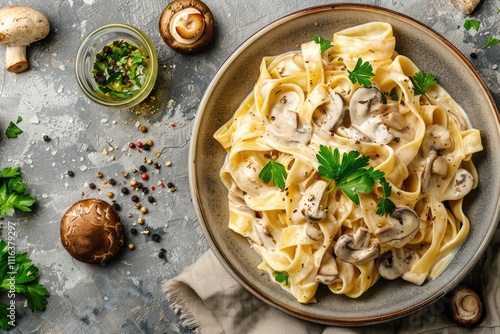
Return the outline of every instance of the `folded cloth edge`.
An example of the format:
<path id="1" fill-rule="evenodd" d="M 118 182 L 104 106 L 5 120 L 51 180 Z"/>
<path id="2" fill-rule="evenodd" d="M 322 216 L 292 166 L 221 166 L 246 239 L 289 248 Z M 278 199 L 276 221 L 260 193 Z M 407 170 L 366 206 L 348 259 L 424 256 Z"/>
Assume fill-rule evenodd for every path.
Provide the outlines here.
<path id="1" fill-rule="evenodd" d="M 186 327 L 194 331 L 194 333 L 199 333 L 200 324 L 194 314 L 191 310 L 188 302 L 181 296 L 183 295 L 179 292 L 183 289 L 190 288 L 185 284 L 175 280 L 171 280 L 164 283 L 162 290 L 165 294 L 170 307 L 174 312 L 176 314 L 180 316 L 181 324 Z"/>

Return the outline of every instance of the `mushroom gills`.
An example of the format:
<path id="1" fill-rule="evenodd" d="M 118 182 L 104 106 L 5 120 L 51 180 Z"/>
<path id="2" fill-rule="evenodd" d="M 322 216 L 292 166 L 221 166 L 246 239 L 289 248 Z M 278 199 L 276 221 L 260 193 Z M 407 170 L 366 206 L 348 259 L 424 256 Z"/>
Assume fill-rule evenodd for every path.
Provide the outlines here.
<path id="1" fill-rule="evenodd" d="M 316 281 L 326 285 L 332 284 L 338 277 L 339 271 L 335 259 L 331 253 L 327 251 L 323 256 L 319 269 L 315 278 Z"/>
<path id="2" fill-rule="evenodd" d="M 328 101 L 319 108 L 317 108 L 321 110 L 321 114 L 315 121 L 322 129 L 328 132 L 333 132 L 342 122 L 344 117 L 345 111 L 344 101 L 342 96 L 337 93 L 330 93 L 328 97 Z"/>
<path id="3" fill-rule="evenodd" d="M 204 31 L 205 25 L 204 21 L 203 16 L 200 11 L 194 8 L 188 8 L 176 13 L 171 20 L 170 25 L 170 29 L 174 38 L 180 43 L 186 44 L 190 44 L 196 42 L 202 35 Z"/>

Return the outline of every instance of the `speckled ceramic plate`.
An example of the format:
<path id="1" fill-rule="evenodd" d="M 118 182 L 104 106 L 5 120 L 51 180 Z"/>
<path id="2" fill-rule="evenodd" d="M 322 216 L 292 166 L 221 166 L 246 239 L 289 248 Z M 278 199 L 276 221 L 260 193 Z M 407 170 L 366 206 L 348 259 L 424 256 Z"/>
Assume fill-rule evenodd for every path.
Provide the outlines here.
<path id="1" fill-rule="evenodd" d="M 434 31 L 410 18 L 395 12 L 367 5 L 337 4 L 311 8 L 294 13 L 272 23 L 259 31 L 240 46 L 221 67 L 208 88 L 200 104 L 193 132 L 190 151 L 190 180 L 192 195 L 200 223 L 212 249 L 226 269 L 249 291 L 257 297 L 283 311 L 300 318 L 318 323 L 347 326 L 381 322 L 400 317 L 427 305 L 441 297 L 459 283 L 481 257 L 492 237 L 499 219 L 500 177 L 500 157 L 497 145 L 500 141 L 499 121 L 496 107 L 484 83 L 467 59 L 449 42 Z M 299 303 L 276 284 L 271 282 L 269 276 L 256 268 L 260 261 L 259 256 L 251 250 L 247 241 L 227 228 L 228 217 L 227 192 L 218 175 L 226 153 L 213 138 L 213 133 L 230 118 L 239 105 L 251 90 L 258 77 L 260 61 L 263 56 L 279 54 L 295 49 L 316 34 L 320 36 L 370 21 L 384 21 L 392 24 L 397 41 L 396 49 L 401 54 L 409 56 L 419 68 L 438 77 L 441 83 L 467 112 L 474 127 L 480 129 L 485 150 L 474 156 L 481 179 L 479 187 L 471 195 L 465 209 L 472 222 L 471 234 L 454 258 L 439 277 L 419 287 L 399 279 L 391 282 L 381 280 L 359 298 L 353 299 L 318 290 L 317 303 L 304 305 Z"/>

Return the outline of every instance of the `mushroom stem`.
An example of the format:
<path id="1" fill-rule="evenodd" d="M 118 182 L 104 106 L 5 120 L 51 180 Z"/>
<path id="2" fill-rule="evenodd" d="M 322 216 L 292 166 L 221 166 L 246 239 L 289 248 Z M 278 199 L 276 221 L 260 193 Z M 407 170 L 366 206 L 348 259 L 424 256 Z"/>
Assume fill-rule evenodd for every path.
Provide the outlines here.
<path id="1" fill-rule="evenodd" d="M 6 49 L 6 68 L 9 72 L 16 73 L 20 73 L 25 71 L 29 69 L 29 64 L 26 58 L 26 46 L 8 46 Z"/>

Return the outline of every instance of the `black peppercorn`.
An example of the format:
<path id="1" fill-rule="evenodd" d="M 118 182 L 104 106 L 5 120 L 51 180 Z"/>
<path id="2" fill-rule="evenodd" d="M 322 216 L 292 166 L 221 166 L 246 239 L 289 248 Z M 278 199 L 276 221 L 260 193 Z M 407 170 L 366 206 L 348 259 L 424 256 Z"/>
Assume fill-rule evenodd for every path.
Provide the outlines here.
<path id="1" fill-rule="evenodd" d="M 49 142 L 51 140 L 50 136 L 46 135 L 45 136 L 44 134 L 43 139 L 45 142 Z"/>
<path id="2" fill-rule="evenodd" d="M 115 185 L 116 184 L 116 180 L 112 178 L 111 179 L 110 178 L 108 182 L 110 183 L 108 184 Z"/>
<path id="3" fill-rule="evenodd" d="M 141 172 L 146 172 L 147 170 L 146 166 L 142 165 L 141 166 L 140 164 L 139 169 Z"/>
<path id="4" fill-rule="evenodd" d="M 133 195 L 131 198 L 132 201 L 134 202 L 138 202 L 139 201 L 139 197 L 137 195 Z"/>
<path id="5" fill-rule="evenodd" d="M 167 185 L 168 188 L 174 188 L 175 186 L 172 182 L 168 182 Z"/>
<path id="6" fill-rule="evenodd" d="M 74 177 L 75 175 L 75 173 L 73 171 L 69 170 L 68 172 L 67 170 L 67 175 L 70 177 Z"/>
<path id="7" fill-rule="evenodd" d="M 151 235 L 153 241 L 158 242 L 159 242 L 161 238 L 159 234 L 155 233 L 153 235 L 152 233 L 152 237 Z"/>
<path id="8" fill-rule="evenodd" d="M 143 195 L 144 194 L 148 194 L 149 193 L 149 189 L 146 187 L 142 188 Z"/>
<path id="9" fill-rule="evenodd" d="M 90 189 L 96 189 L 96 185 L 94 183 L 90 183 L 89 186 Z"/>
<path id="10" fill-rule="evenodd" d="M 125 187 L 123 187 L 122 186 L 121 191 L 123 194 L 128 194 L 129 193 L 129 189 Z"/>
<path id="11" fill-rule="evenodd" d="M 138 231 L 137 230 L 136 228 L 132 228 L 131 227 L 130 232 L 132 235 L 136 235 Z"/>
<path id="12" fill-rule="evenodd" d="M 155 198 L 152 196 L 148 196 L 148 202 L 150 203 L 154 203 L 155 202 Z"/>
<path id="13" fill-rule="evenodd" d="M 150 150 L 150 145 L 146 143 L 144 143 L 142 148 L 144 148 L 142 149 L 146 151 Z"/>
<path id="14" fill-rule="evenodd" d="M 113 203 L 112 204 L 113 209 L 116 209 L 114 210 L 119 211 L 121 208 L 119 204 L 115 202 Z"/>

